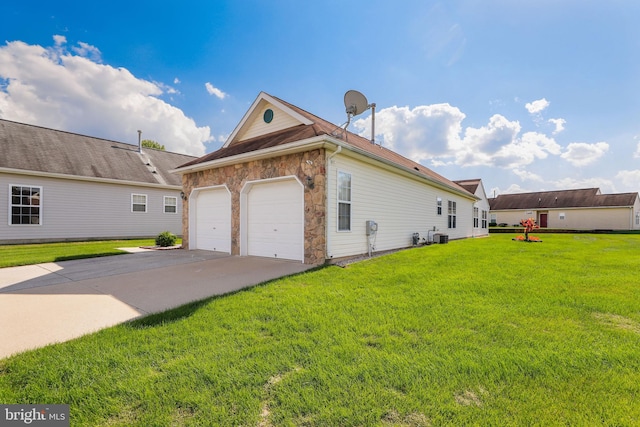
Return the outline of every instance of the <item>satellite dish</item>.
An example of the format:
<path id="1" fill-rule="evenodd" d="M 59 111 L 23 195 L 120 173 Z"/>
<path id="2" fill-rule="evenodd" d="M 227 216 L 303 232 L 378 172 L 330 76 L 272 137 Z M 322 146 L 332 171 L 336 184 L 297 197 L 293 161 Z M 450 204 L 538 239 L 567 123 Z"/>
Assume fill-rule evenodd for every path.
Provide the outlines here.
<path id="1" fill-rule="evenodd" d="M 344 97 L 344 101 L 346 112 L 349 116 L 355 116 L 360 114 L 367 110 L 369 106 L 368 102 L 365 96 L 361 93 L 354 90 L 350 90 L 345 93 Z"/>

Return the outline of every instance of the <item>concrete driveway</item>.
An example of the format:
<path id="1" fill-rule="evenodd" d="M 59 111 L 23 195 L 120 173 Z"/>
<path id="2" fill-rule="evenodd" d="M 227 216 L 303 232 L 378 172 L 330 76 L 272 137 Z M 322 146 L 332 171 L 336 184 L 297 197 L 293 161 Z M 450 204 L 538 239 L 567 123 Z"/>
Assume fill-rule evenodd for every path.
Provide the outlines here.
<path id="1" fill-rule="evenodd" d="M 312 267 L 299 262 L 255 257 L 240 257 L 208 251 L 154 250 L 115 256 L 0 269 L 0 359 L 25 350 L 72 339 L 134 318 L 180 306 L 189 302 L 234 291 L 269 280 L 305 271 Z"/>

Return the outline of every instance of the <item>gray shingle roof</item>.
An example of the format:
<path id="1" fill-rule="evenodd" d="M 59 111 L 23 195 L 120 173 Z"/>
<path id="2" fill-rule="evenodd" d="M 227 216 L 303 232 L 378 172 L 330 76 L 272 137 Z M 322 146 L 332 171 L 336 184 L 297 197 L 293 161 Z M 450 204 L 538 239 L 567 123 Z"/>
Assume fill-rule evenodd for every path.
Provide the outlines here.
<path id="1" fill-rule="evenodd" d="M 138 154 L 138 146 L 92 137 L 0 119 L 0 167 L 5 168 L 29 171 L 95 178 L 111 179 L 153 184 L 181 185 L 181 177 L 167 172 L 182 164 L 192 160 L 196 157 L 186 155 L 145 148 Z"/>
<path id="2" fill-rule="evenodd" d="M 491 210 L 545 209 L 561 208 L 615 207 L 624 206 L 633 206 L 638 197 L 638 193 L 600 194 L 599 188 L 590 188 L 588 189 L 582 189 L 510 194 L 503 194 L 489 200 Z"/>

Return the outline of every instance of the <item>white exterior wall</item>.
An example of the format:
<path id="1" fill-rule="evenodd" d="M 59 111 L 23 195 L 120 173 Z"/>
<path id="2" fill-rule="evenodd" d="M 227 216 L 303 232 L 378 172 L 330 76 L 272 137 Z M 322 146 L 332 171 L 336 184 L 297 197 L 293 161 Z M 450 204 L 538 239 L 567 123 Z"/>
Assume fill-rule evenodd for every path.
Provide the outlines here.
<path id="1" fill-rule="evenodd" d="M 481 199 L 476 201 L 473 206 L 478 208 L 479 211 L 478 216 L 478 228 L 474 228 L 474 237 L 487 236 L 489 233 L 488 225 L 490 221 L 490 206 L 483 187 L 482 182 L 476 190 L 475 195 Z M 487 216 L 486 221 L 487 227 L 482 228 L 482 211 L 485 211 Z"/>
<path id="2" fill-rule="evenodd" d="M 577 208 L 534 210 L 524 210 L 494 211 L 490 212 L 497 215 L 497 224 L 506 223 L 510 226 L 519 224 L 520 220 L 532 217 L 538 219 L 540 213 L 547 213 L 548 217 L 547 228 L 563 229 L 592 230 L 600 229 L 605 230 L 636 230 L 640 229 L 640 225 L 636 225 L 636 216 L 640 211 L 640 203 L 637 200 L 634 207 L 590 208 Z M 560 219 L 560 214 L 564 214 L 564 219 Z"/>
<path id="3" fill-rule="evenodd" d="M 378 224 L 378 230 L 374 241 L 375 251 L 381 251 L 412 246 L 412 233 L 418 232 L 421 238 L 426 238 L 428 231 L 448 234 L 450 239 L 464 238 L 473 236 L 473 200 L 461 196 L 432 186 L 418 179 L 403 175 L 339 153 L 330 160 L 327 170 L 327 258 L 339 258 L 368 252 L 368 243 L 365 227 L 366 220 L 375 220 Z M 337 179 L 338 171 L 351 173 L 351 231 L 337 231 Z M 457 229 L 447 229 L 448 218 L 447 210 L 448 200 L 457 201 Z M 442 214 L 437 216 L 436 201 L 437 197 L 442 197 Z"/>
<path id="4" fill-rule="evenodd" d="M 283 112 L 278 108 L 267 102 L 262 108 L 257 109 L 256 119 L 252 123 L 242 134 L 238 136 L 238 140 L 244 140 L 296 126 L 301 124 L 301 123 L 288 114 Z M 273 120 L 269 123 L 264 122 L 263 117 L 264 113 L 267 109 L 271 109 L 274 113 Z"/>
<path id="5" fill-rule="evenodd" d="M 0 244 L 32 241 L 76 240 L 102 238 L 123 238 L 154 237 L 162 231 L 169 231 L 180 236 L 182 232 L 182 201 L 180 197 L 180 190 L 106 183 L 3 173 L 0 177 Z M 10 185 L 42 186 L 40 225 L 10 225 Z M 147 195 L 147 213 L 131 211 L 131 193 Z M 177 197 L 176 213 L 164 213 L 164 196 Z"/>

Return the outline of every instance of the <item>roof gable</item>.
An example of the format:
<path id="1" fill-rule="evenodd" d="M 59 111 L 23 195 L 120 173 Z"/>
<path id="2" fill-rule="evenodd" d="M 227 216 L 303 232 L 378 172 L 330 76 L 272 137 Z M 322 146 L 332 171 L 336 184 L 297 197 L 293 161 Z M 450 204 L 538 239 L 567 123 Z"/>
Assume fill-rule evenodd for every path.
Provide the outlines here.
<path id="1" fill-rule="evenodd" d="M 475 195 L 481 199 L 481 200 L 488 201 L 485 189 L 481 179 L 468 179 L 466 180 L 455 180 L 454 182 L 464 188 L 471 193 Z"/>
<path id="2" fill-rule="evenodd" d="M 222 148 L 228 147 L 234 144 L 265 135 L 285 130 L 302 125 L 311 125 L 312 121 L 300 114 L 289 106 L 284 104 L 279 100 L 263 92 L 261 92 L 238 124 L 225 143 Z M 266 112 L 271 109 L 271 113 Z"/>
<path id="3" fill-rule="evenodd" d="M 473 194 L 476 194 L 477 189 L 481 182 L 481 180 L 479 179 L 472 179 L 470 180 L 455 180 L 454 182 L 464 188 L 468 191 Z"/>
<path id="4" fill-rule="evenodd" d="M 169 173 L 171 169 L 196 157 L 146 148 L 140 153 L 137 146 L 133 145 L 0 119 L 0 144 L 2 155 L 0 159 L 0 168 L 48 174 L 64 175 L 96 179 L 103 179 L 136 182 L 148 184 L 181 186 L 181 180 L 179 176 Z"/>

